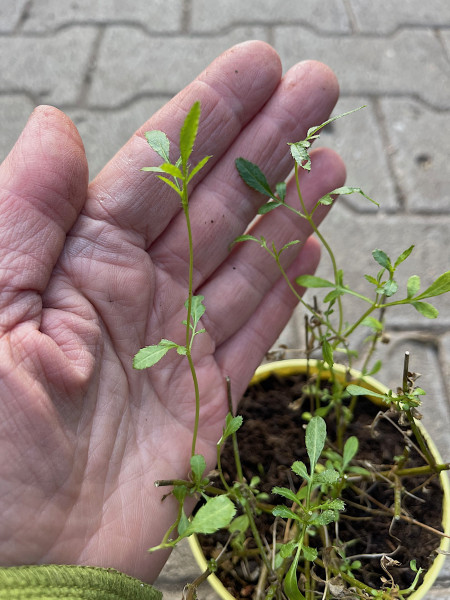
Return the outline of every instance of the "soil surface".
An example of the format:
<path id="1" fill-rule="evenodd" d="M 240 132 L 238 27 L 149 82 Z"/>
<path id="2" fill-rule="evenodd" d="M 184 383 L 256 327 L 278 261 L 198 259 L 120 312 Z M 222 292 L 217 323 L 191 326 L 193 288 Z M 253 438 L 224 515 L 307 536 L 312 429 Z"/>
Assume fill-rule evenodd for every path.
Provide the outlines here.
<path id="1" fill-rule="evenodd" d="M 348 489 L 341 498 L 346 502 L 346 509 L 339 519 L 339 539 L 347 556 L 357 557 L 363 566 L 356 576 L 364 583 L 377 588 L 382 587 L 382 581 L 392 577 L 402 590 L 408 588 L 414 577 L 409 565 L 411 559 L 415 559 L 418 567 L 429 568 L 441 538 L 419 526 L 404 520 L 394 520 L 382 507 L 394 507 L 394 489 L 389 481 L 358 481 L 365 493 L 357 496 Z M 262 382 L 249 388 L 241 402 L 237 413 L 243 416 L 244 422 L 238 433 L 239 448 L 245 477 L 249 482 L 254 475 L 261 476 L 259 490 L 269 494 L 268 503 L 281 504 L 284 498 L 270 494 L 273 486 L 284 486 L 296 490 L 301 482 L 289 468 L 296 459 L 309 463 L 305 447 L 303 413 L 310 406 L 298 406 L 305 382 L 299 375 L 280 379 L 273 375 Z M 371 426 L 381 408 L 360 397 L 354 420 L 348 427 L 346 437 L 357 435 L 360 442 L 359 451 L 353 464 L 385 471 L 392 467 L 392 457 L 401 455 L 405 447 L 405 433 L 400 433 L 396 427 L 385 418 L 378 419 L 375 430 Z M 411 482 L 402 477 L 402 488 L 410 491 L 410 495 L 403 490 L 401 502 L 404 514 L 417 521 L 441 530 L 442 491 L 437 476 L 414 478 Z M 217 574 L 236 598 L 252 598 L 261 567 L 252 561 L 245 565 L 227 560 Z M 221 534 L 217 536 L 200 536 L 207 557 L 215 556 L 228 537 Z M 236 477 L 231 444 L 227 444 L 221 456 L 226 479 L 232 483 Z M 258 527 L 262 536 L 271 544 L 273 516 L 263 514 L 258 517 Z M 423 466 L 426 462 L 412 446 L 408 460 L 404 467 Z M 388 566 L 389 576 L 380 564 L 380 557 L 383 553 L 399 562 L 399 566 Z M 319 568 L 315 571 L 317 590 L 323 589 L 320 580 L 324 575 Z M 331 420 L 326 418 L 328 435 L 333 441 L 334 433 Z M 335 543 L 334 525 L 328 525 L 331 546 Z M 320 546 L 321 540 L 310 539 L 308 544 Z M 389 412 L 389 417 L 397 422 L 397 416 Z M 396 425 L 408 434 L 407 427 Z M 366 555 L 379 555 L 371 558 Z"/>

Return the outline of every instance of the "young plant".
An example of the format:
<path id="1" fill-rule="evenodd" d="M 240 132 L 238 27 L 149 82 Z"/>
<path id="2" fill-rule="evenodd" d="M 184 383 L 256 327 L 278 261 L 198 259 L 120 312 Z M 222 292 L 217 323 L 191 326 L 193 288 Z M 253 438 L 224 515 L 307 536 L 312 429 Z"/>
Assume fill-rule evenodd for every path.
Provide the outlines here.
<path id="1" fill-rule="evenodd" d="M 137 369 L 152 367 L 171 350 L 187 359 L 192 376 L 195 410 L 190 462 L 191 470 L 188 480 L 169 479 L 156 482 L 157 486 L 169 486 L 179 505 L 178 516 L 159 545 L 150 549 L 170 548 L 192 534 L 211 534 L 220 529 L 226 533 L 227 540 L 218 558 L 209 561 L 207 570 L 189 587 L 188 598 L 195 598 L 197 585 L 234 554 L 246 564 L 257 554 L 262 565 L 256 588 L 258 598 L 299 600 L 312 599 L 319 580 L 324 600 L 331 599 L 335 593 L 342 597 L 391 599 L 407 597 L 416 587 L 421 571 L 411 562 L 411 568 L 416 574 L 410 586 L 402 591 L 389 573 L 395 563 L 388 555 L 379 555 L 384 580 L 380 589 L 363 583 L 360 573 L 364 556 L 349 556 L 338 535 L 341 514 L 346 509 L 346 495 L 350 490 L 369 500 L 369 494 L 359 486 L 372 481 L 386 481 L 395 488 L 396 498 L 393 512 L 385 511 L 394 519 L 407 518 L 401 513 L 402 481 L 414 475 L 433 477 L 450 466 L 436 463 L 415 421 L 423 390 L 414 385 L 415 378 L 405 363 L 402 385 L 396 393 L 379 394 L 364 388 L 364 377 L 380 369 L 380 361 L 368 367 L 384 329 L 385 311 L 395 306 L 410 305 L 426 318 L 437 318 L 437 311 L 427 300 L 450 291 L 450 272 L 444 273 L 421 293 L 419 276 L 411 275 L 402 295 L 396 280 L 397 270 L 411 254 L 414 247 L 410 246 L 393 261 L 384 250 L 375 249 L 372 254 L 378 266 L 378 273 L 364 276 L 370 290 L 364 295 L 348 285 L 329 242 L 317 228 L 313 218 L 318 206 L 331 204 L 337 195 L 357 194 L 377 204 L 358 187 L 343 186 L 322 197 L 311 210 L 307 209 L 302 194 L 299 173 L 312 167 L 309 149 L 322 128 L 344 115 L 333 118 L 309 130 L 305 139 L 289 145 L 294 164 L 294 175 L 300 209 L 287 203 L 285 181 L 272 186 L 259 167 L 244 158 L 236 159 L 236 167 L 245 184 L 269 199 L 258 211 L 262 216 L 276 209 L 290 210 L 298 219 L 305 219 L 321 241 L 331 261 L 333 277 L 330 281 L 313 275 L 303 275 L 290 282 L 280 258 L 286 250 L 301 241 L 293 240 L 279 248 L 275 242 L 244 233 L 235 242 L 256 242 L 273 258 L 291 291 L 311 315 L 306 321 L 307 358 L 319 351 L 317 377 L 308 377 L 299 406 L 308 399 L 310 409 L 302 414 L 305 424 L 305 444 L 310 466 L 299 460 L 293 462 L 291 470 L 298 479 L 297 487 L 275 486 L 271 494 L 283 497 L 283 504 L 271 505 L 268 496 L 259 492 L 259 477 L 253 477 L 249 483 L 245 480 L 237 438 L 243 418 L 233 415 L 229 391 L 229 412 L 224 423 L 223 434 L 217 445 L 217 486 L 206 472 L 205 458 L 196 453 L 200 408 L 200 394 L 192 349 L 196 336 L 202 334 L 201 319 L 205 311 L 203 297 L 193 295 L 193 248 L 189 209 L 189 183 L 209 160 L 208 155 L 191 168 L 190 162 L 200 117 L 200 104 L 194 103 L 180 131 L 179 158 L 171 163 L 169 139 L 162 131 L 146 133 L 147 142 L 163 161 L 160 166 L 142 169 L 154 173 L 179 196 L 184 213 L 188 235 L 189 267 L 184 340 L 162 340 L 137 352 L 132 365 Z M 346 433 L 361 395 L 376 397 L 388 406 L 396 409 L 413 432 L 419 453 L 425 458 L 425 467 L 407 468 L 410 441 L 405 433 L 403 455 L 393 458 L 391 469 L 375 471 L 358 460 L 358 439 Z M 341 380 L 332 369 L 337 355 L 346 358 L 349 368 L 357 354 L 350 346 L 349 337 L 362 326 L 372 330 L 360 380 L 355 383 Z M 236 482 L 230 482 L 224 475 L 221 453 L 227 441 L 232 444 Z M 271 514 L 275 520 L 272 543 L 261 536 L 257 525 L 260 514 Z M 301 298 L 294 283 L 302 287 L 325 290 L 322 309 L 315 298 L 312 305 Z M 357 298 L 364 308 L 348 323 L 344 310 L 344 300 L 349 296 Z M 190 521 L 184 507 L 187 497 L 201 498 L 202 503 Z M 334 416 L 335 434 L 331 435 L 324 420 Z M 283 537 L 281 542 L 276 536 L 277 524 L 282 523 Z M 337 531 L 334 543 L 330 542 L 329 526 Z M 322 540 L 323 551 L 320 555 L 318 540 Z"/>

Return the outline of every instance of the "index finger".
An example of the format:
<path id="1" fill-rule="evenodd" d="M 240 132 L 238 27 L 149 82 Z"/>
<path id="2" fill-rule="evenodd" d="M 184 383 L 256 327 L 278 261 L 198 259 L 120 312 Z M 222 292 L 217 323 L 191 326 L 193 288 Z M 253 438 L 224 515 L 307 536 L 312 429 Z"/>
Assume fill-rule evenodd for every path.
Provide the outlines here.
<path id="1" fill-rule="evenodd" d="M 112 223 L 124 230 L 140 233 L 144 247 L 161 233 L 180 208 L 179 201 L 162 182 L 139 171 L 144 166 L 160 165 L 161 160 L 156 154 L 152 156 L 144 136 L 146 130 L 163 130 L 171 142 L 171 146 L 177 148 L 180 128 L 189 109 L 195 101 L 200 101 L 202 109 L 201 127 L 198 134 L 192 159 L 212 154 L 213 157 L 197 181 L 201 179 L 223 155 L 242 129 L 269 99 L 280 81 L 282 72 L 280 60 L 275 50 L 264 42 L 254 41 L 242 43 L 229 49 L 215 60 L 188 86 L 177 95 L 140 128 L 106 166 L 91 184 L 88 201 L 84 212 L 95 219 Z"/>

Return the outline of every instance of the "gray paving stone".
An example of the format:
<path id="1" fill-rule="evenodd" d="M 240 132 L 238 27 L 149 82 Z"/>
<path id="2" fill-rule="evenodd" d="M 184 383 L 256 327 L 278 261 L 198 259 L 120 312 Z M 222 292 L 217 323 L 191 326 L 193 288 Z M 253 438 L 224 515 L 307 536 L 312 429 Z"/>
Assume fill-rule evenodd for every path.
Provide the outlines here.
<path id="1" fill-rule="evenodd" d="M 68 110 L 67 113 L 77 126 L 84 143 L 88 160 L 90 175 L 90 179 L 94 178 L 103 167 L 131 136 L 135 130 L 139 127 L 166 102 L 167 98 L 162 97 L 152 98 L 143 98 L 126 106 L 122 109 L 105 111 L 100 111 L 81 109 Z"/>
<path id="2" fill-rule="evenodd" d="M 1 3 L 0 8 L 0 33 L 7 33 L 13 31 L 18 23 L 27 0 L 15 0 L 14 2 L 10 1 L 5 1 Z"/>
<path id="3" fill-rule="evenodd" d="M 450 172 L 448 168 L 448 158 L 450 154 L 450 112 L 435 112 L 417 101 L 394 98 L 381 100 L 381 106 L 386 122 L 392 148 L 392 164 L 402 191 L 408 211 L 426 213 L 450 213 L 449 195 L 450 191 Z"/>
<path id="4" fill-rule="evenodd" d="M 445 109 L 450 108 L 450 73 L 447 60 L 442 45 L 431 30 L 404 29 L 390 37 L 346 36 L 324 36 L 314 33 L 303 27 L 281 27 L 274 27 L 274 44 L 282 58 L 285 69 L 303 58 L 315 58 L 328 64 L 337 74 L 343 94 L 370 95 L 388 95 L 417 96 L 434 107 Z"/>
<path id="5" fill-rule="evenodd" d="M 374 215 L 362 215 L 351 212 L 338 202 L 321 226 L 321 230 L 333 247 L 338 263 L 344 271 L 345 281 L 360 293 L 370 295 L 371 288 L 364 278 L 365 273 L 375 276 L 379 268 L 371 254 L 373 249 L 378 248 L 383 250 L 394 260 L 407 248 L 412 244 L 416 245 L 412 254 L 399 269 L 396 277 L 400 291 L 404 289 L 406 296 L 406 283 L 409 275 L 418 274 L 422 279 L 422 290 L 426 289 L 437 277 L 449 269 L 448 242 L 450 235 L 450 219 L 436 216 L 425 219 L 419 216 L 378 214 Z M 411 307 L 394 307 L 387 314 L 386 322 L 388 326 L 408 330 L 419 330 L 436 334 L 442 334 L 450 328 L 450 304 L 448 295 L 431 299 L 433 304 L 440 312 L 439 319 L 427 319 L 418 313 Z M 366 303 L 352 298 L 346 298 L 348 309 L 346 320 L 352 320 L 366 308 Z M 332 274 L 328 257 L 322 252 L 322 260 L 317 272 L 319 276 L 330 279 Z"/>
<path id="6" fill-rule="evenodd" d="M 182 21 L 183 3 L 179 0 L 134 0 L 130 2 L 119 0 L 78 0 L 74 2 L 65 2 L 63 11 L 61 0 L 33 0 L 29 12 L 23 26 L 23 30 L 27 32 L 49 32 L 65 26 L 79 24 L 99 24 L 124 23 L 137 25 L 149 31 L 172 32 L 180 30 Z"/>
<path id="7" fill-rule="evenodd" d="M 0 113 L 2 116 L 2 123 L 0 141 L 0 163 L 5 158 L 17 140 L 26 122 L 34 107 L 34 103 L 28 98 L 24 96 L 8 95 L 4 96 L 0 96 Z"/>
<path id="8" fill-rule="evenodd" d="M 444 335 L 440 337 L 441 363 L 442 372 L 443 372 L 444 383 L 446 386 L 447 392 L 447 396 L 450 401 L 450 331 Z M 450 579 L 450 572 L 449 577 Z"/>
<path id="9" fill-rule="evenodd" d="M 440 39 L 441 39 L 443 44 L 446 51 L 447 57 L 450 61 L 450 30 L 439 31 Z"/>
<path id="10" fill-rule="evenodd" d="M 194 32 L 218 32 L 226 29 L 244 24 L 266 24 L 271 26 L 275 24 L 301 24 L 318 31 L 346 33 L 351 30 L 350 23 L 342 0 L 323 0 L 319 3 L 314 0 L 304 0 L 300 2 L 296 0 L 283 0 L 282 6 L 272 0 L 223 0 L 215 4 L 214 10 L 211 10 L 211 0 L 192 0 L 190 30 Z"/>
<path id="11" fill-rule="evenodd" d="M 373 103 L 369 97 L 341 97 L 333 113 L 333 116 L 364 106 L 360 111 L 347 116 L 324 128 L 319 139 L 314 145 L 321 146 L 326 146 L 338 152 L 345 162 L 347 169 L 347 185 L 362 188 L 364 192 L 380 204 L 380 209 L 358 194 L 343 197 L 338 201 L 347 205 L 354 211 L 364 213 L 378 211 L 393 212 L 399 209 L 394 183 L 390 174 L 387 155 L 380 129 L 374 109 Z"/>
<path id="12" fill-rule="evenodd" d="M 447 0 L 434 0 L 430 2 L 424 2 L 420 0 L 404 0 L 400 2 L 393 2 L 389 0 L 377 0 L 377 2 L 369 2 L 365 0 L 350 0 L 350 4 L 356 19 L 358 29 L 369 34 L 390 33 L 401 27 L 413 25 L 433 27 L 446 26 L 450 25 L 450 5 Z"/>
<path id="13" fill-rule="evenodd" d="M 38 102 L 59 105 L 76 102 L 81 93 L 83 79 L 87 69 L 93 45 L 97 32 L 95 28 L 75 27 L 63 31 L 53 36 L 46 37 L 38 36 L 29 36 L 25 37 L 18 35 L 0 38 L 0 90 L 9 93 L 28 93 Z"/>
<path id="14" fill-rule="evenodd" d="M 236 43 L 251 39 L 266 40 L 266 32 L 260 27 L 245 27 L 237 28 L 224 35 L 220 35 L 209 38 L 201 37 L 194 38 L 183 36 L 169 37 L 147 36 L 142 31 L 129 27 L 110 27 L 106 31 L 100 48 L 96 67 L 93 73 L 93 82 L 88 98 L 90 106 L 112 107 L 118 106 L 142 94 L 174 94 L 187 84 L 220 53 Z"/>

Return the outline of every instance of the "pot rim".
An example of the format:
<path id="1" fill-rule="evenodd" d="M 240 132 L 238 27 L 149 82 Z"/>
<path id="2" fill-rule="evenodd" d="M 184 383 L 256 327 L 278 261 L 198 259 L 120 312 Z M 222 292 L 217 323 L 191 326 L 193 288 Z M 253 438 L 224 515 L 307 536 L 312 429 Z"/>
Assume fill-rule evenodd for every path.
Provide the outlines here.
<path id="1" fill-rule="evenodd" d="M 275 372 L 282 375 L 289 375 L 296 372 L 305 370 L 307 359 L 288 359 L 262 364 L 256 371 L 249 385 L 252 385 L 267 378 Z M 409 596 L 408 600 L 422 600 L 437 578 L 446 558 L 445 554 L 439 553 L 428 570 L 421 585 Z M 444 496 L 442 519 L 443 530 L 446 535 L 450 535 L 450 483 L 446 472 L 442 471 L 439 476 Z M 353 380 L 364 381 L 364 386 L 375 392 L 382 393 L 388 392 L 389 388 L 379 382 L 375 378 L 368 376 L 363 377 L 360 372 L 350 369 Z M 188 538 L 191 551 L 200 569 L 204 572 L 208 566 L 196 534 Z M 218 577 L 213 572 L 208 578 L 208 582 L 223 600 L 235 600 L 234 596 L 225 588 Z M 435 444 L 429 434 L 419 420 L 417 424 L 427 443 L 431 452 L 438 462 L 443 461 Z M 344 365 L 335 364 L 332 369 L 344 378 L 349 370 Z M 439 549 L 444 552 L 448 552 L 450 545 L 450 538 L 442 536 Z M 320 361 L 309 359 L 309 366 L 315 369 Z M 381 400 L 374 397 L 371 399 L 377 404 L 382 404 Z"/>

